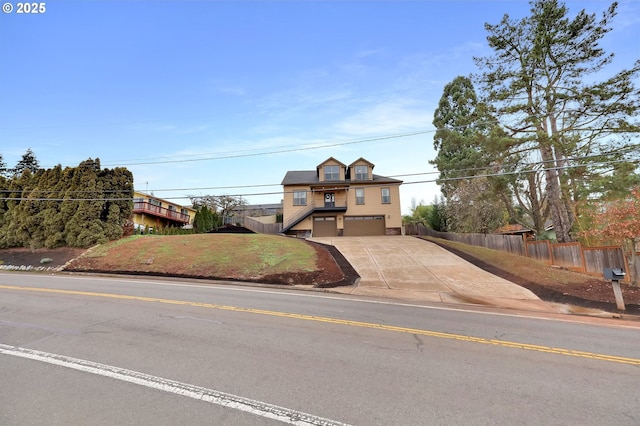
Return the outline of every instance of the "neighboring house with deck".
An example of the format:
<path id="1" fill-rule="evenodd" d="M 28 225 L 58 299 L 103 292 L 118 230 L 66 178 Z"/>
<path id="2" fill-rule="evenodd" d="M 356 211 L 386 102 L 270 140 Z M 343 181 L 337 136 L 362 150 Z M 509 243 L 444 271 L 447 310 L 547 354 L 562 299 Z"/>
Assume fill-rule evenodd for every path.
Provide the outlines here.
<path id="1" fill-rule="evenodd" d="M 196 210 L 190 207 L 180 205 L 176 203 L 156 197 L 152 195 L 136 191 L 134 194 L 133 219 L 134 225 L 137 229 L 165 227 L 182 227 L 192 225 Z"/>
<path id="2" fill-rule="evenodd" d="M 361 157 L 348 165 L 331 157 L 317 166 L 315 170 L 287 171 L 282 183 L 284 189 L 283 206 L 283 233 L 303 237 L 385 235 L 399 235 L 402 231 L 402 222 L 399 189 L 403 181 L 373 174 L 374 164 Z"/>

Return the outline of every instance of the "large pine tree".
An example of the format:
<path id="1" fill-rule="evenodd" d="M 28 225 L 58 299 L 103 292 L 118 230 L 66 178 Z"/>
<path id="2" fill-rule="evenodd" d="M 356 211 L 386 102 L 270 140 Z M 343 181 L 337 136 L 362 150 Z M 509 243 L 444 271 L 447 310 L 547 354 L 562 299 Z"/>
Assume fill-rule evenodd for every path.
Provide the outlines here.
<path id="1" fill-rule="evenodd" d="M 4 177 L 8 175 L 9 170 L 7 168 L 6 162 L 5 162 L 2 154 L 0 154 L 0 177 Z"/>
<path id="2" fill-rule="evenodd" d="M 640 90 L 632 83 L 640 74 L 640 61 L 636 62 L 631 69 L 618 72 L 602 81 L 595 81 L 594 74 L 601 75 L 612 61 L 614 55 L 605 53 L 598 43 L 611 30 L 618 3 L 613 3 L 599 18 L 582 10 L 571 19 L 567 7 L 556 0 L 537 0 L 531 2 L 531 15 L 517 21 L 506 15 L 497 25 L 485 24 L 489 46 L 494 50 L 493 56 L 474 58 L 483 73 L 477 78 L 486 96 L 485 101 L 493 107 L 502 127 L 506 129 L 517 139 L 520 152 L 529 152 L 539 157 L 544 173 L 544 185 L 557 238 L 561 242 L 572 241 L 571 231 L 576 217 L 576 206 L 578 201 L 616 184 L 613 179 L 624 179 L 636 173 L 635 167 L 619 167 L 616 174 L 611 173 L 612 165 L 627 161 L 629 165 L 638 158 L 637 137 L 640 131 Z M 609 182 L 603 185 L 601 176 L 610 176 Z"/>
<path id="3" fill-rule="evenodd" d="M 32 173 L 36 173 L 39 168 L 39 163 L 33 151 L 29 148 L 18 162 L 13 170 L 14 174 L 18 175 L 22 174 L 25 170 L 29 170 Z"/>

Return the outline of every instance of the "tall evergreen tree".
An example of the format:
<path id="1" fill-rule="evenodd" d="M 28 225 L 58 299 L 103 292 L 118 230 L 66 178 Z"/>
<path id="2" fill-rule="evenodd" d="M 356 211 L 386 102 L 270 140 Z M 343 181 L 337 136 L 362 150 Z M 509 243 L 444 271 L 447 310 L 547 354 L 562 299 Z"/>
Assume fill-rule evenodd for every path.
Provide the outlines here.
<path id="1" fill-rule="evenodd" d="M 475 175 L 484 173 L 489 164 L 485 148 L 482 143 L 490 128 L 490 119 L 479 104 L 473 84 L 468 77 L 459 76 L 446 85 L 434 115 L 433 123 L 437 130 L 434 137 L 434 147 L 437 152 L 435 159 L 430 161 L 440 172 L 439 184 L 441 185 L 443 194 L 447 197 L 462 181 Z"/>
<path id="2" fill-rule="evenodd" d="M 196 233 L 205 233 L 214 229 L 219 225 L 219 219 L 217 213 L 206 206 L 208 205 L 201 205 L 196 211 L 194 219 L 194 226 Z"/>
<path id="3" fill-rule="evenodd" d="M 101 219 L 105 203 L 101 186 L 102 184 L 98 178 L 100 167 L 99 161 L 94 161 L 90 159 L 80 163 L 74 178 L 74 198 L 78 199 L 77 208 L 65 225 L 66 241 L 68 245 L 84 247 L 103 242 L 107 240 L 104 234 Z"/>
<path id="4" fill-rule="evenodd" d="M 576 202 L 593 192 L 590 181 L 594 178 L 610 171 L 612 162 L 637 160 L 639 151 L 633 141 L 640 133 L 640 91 L 632 82 L 640 76 L 640 60 L 628 70 L 623 70 L 602 81 L 594 81 L 593 75 L 603 71 L 612 61 L 614 55 L 605 53 L 598 43 L 611 29 L 611 23 L 616 13 L 617 3 L 613 3 L 598 20 L 595 15 L 580 11 L 574 18 L 570 18 L 567 7 L 556 0 L 531 0 L 531 16 L 515 21 L 506 14 L 498 25 L 485 24 L 489 46 L 496 52 L 492 56 L 473 58 L 483 72 L 478 78 L 486 97 L 485 101 L 493 107 L 501 125 L 517 138 L 520 152 L 534 152 L 544 165 L 544 185 L 557 238 L 561 242 L 572 241 L 571 229 L 575 219 Z M 635 167 L 630 167 L 624 175 L 635 174 Z M 616 177 L 623 178 L 620 172 Z"/>
<path id="5" fill-rule="evenodd" d="M 51 169 L 47 169 L 41 176 L 39 182 L 41 202 L 41 209 L 37 214 L 36 219 L 38 223 L 42 225 L 44 233 L 40 237 L 39 242 L 48 248 L 54 248 L 64 245 L 64 230 L 65 224 L 60 214 L 61 204 L 60 199 L 64 189 L 63 171 L 61 165 L 57 165 Z"/>
<path id="6" fill-rule="evenodd" d="M 446 208 L 446 203 L 444 199 L 441 194 L 439 201 L 437 197 L 433 201 L 432 207 L 427 218 L 427 223 L 431 229 L 441 232 L 445 232 L 449 231 L 447 223 L 448 223 Z"/>
<path id="7" fill-rule="evenodd" d="M 33 151 L 29 148 L 18 162 L 13 170 L 14 174 L 18 175 L 22 174 L 25 170 L 29 170 L 32 174 L 37 172 L 39 168 L 39 163 Z"/>
<path id="8" fill-rule="evenodd" d="M 478 100 L 472 81 L 468 77 L 459 76 L 445 86 L 439 105 L 434 114 L 433 124 L 437 128 L 434 138 L 434 147 L 437 151 L 436 158 L 429 163 L 436 165 L 440 173 L 438 182 L 446 199 L 448 218 L 448 226 L 451 230 L 459 232 L 488 232 L 500 226 L 505 216 L 503 202 L 511 204 L 511 197 L 506 194 L 510 189 L 502 184 L 500 193 L 492 188 L 494 180 L 481 177 L 492 173 L 501 163 L 500 159 L 508 141 L 485 105 Z M 479 209 L 483 211 L 481 215 L 471 212 Z M 482 189 L 477 191 L 469 188 Z"/>
<path id="9" fill-rule="evenodd" d="M 30 220 L 30 216 L 36 212 L 37 207 L 30 195 L 35 187 L 34 177 L 29 170 L 25 170 L 22 174 L 14 176 L 10 181 L 9 186 L 9 194 L 7 203 L 8 209 L 5 215 L 5 222 L 2 230 L 0 230 L 0 247 L 33 247 L 31 236 Z"/>
<path id="10" fill-rule="evenodd" d="M 102 183 L 102 195 L 105 200 L 101 218 L 104 223 L 104 230 L 106 238 L 111 240 L 122 237 L 124 231 L 123 227 L 128 220 L 132 217 L 133 205 L 132 201 L 134 192 L 133 183 L 133 176 L 130 171 L 124 168 L 117 168 L 113 169 L 104 169 L 99 173 L 99 178 Z M 100 159 L 95 159 L 98 163 Z"/>
<path id="11" fill-rule="evenodd" d="M 0 188 L 3 192 L 4 199 L 0 199 L 0 247 L 14 247 L 21 246 L 35 248 L 46 246 L 51 248 L 63 245 L 85 247 L 121 237 L 126 221 L 131 220 L 133 192 L 133 176 L 129 171 L 123 168 L 101 170 L 99 160 L 90 159 L 73 168 L 57 166 L 51 169 L 40 169 L 34 174 L 28 169 L 8 179 L 0 178 Z"/>
<path id="12" fill-rule="evenodd" d="M 5 162 L 2 154 L 0 154 L 0 177 L 5 177 L 8 175 L 9 169 L 8 171 L 7 166 L 6 162 Z"/>

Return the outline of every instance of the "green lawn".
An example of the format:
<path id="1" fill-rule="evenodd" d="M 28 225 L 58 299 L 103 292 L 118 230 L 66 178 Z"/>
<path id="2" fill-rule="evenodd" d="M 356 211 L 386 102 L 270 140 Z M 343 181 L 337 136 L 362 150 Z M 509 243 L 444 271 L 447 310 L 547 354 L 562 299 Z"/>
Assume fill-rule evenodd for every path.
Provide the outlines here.
<path id="1" fill-rule="evenodd" d="M 301 240 L 287 237 L 258 234 L 198 234 L 194 235 L 164 236 L 132 236 L 94 248 L 73 266 L 77 269 L 90 269 L 108 271 L 130 271 L 224 277 L 240 279 L 257 277 L 275 274 L 312 272 L 316 270 L 316 251 L 312 246 Z"/>

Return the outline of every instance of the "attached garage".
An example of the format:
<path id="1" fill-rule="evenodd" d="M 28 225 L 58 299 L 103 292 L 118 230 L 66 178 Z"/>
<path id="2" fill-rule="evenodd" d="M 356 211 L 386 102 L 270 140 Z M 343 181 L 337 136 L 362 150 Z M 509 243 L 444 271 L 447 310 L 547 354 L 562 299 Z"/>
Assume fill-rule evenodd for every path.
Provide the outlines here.
<path id="1" fill-rule="evenodd" d="M 332 237 L 337 235 L 337 225 L 335 216 L 317 216 L 313 218 L 313 237 Z"/>
<path id="2" fill-rule="evenodd" d="M 386 235 L 385 218 L 381 215 L 376 216 L 344 216 L 344 236 L 361 236 L 382 235 Z"/>

